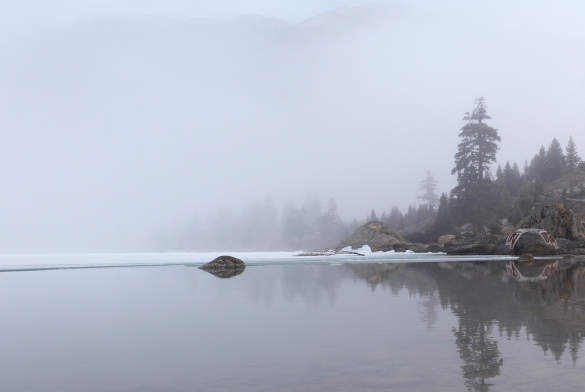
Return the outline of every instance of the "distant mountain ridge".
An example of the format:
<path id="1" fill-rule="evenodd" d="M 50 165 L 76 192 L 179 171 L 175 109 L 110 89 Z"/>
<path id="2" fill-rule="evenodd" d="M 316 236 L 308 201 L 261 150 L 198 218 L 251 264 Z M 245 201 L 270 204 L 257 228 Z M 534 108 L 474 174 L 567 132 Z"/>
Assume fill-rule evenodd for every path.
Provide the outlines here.
<path id="1" fill-rule="evenodd" d="M 128 32 L 148 26 L 158 31 L 165 30 L 184 30 L 191 33 L 241 35 L 252 35 L 262 38 L 269 38 L 293 36 L 310 38 L 317 34 L 322 34 L 332 31 L 342 30 L 374 23 L 379 23 L 409 19 L 414 13 L 414 9 L 400 1 L 393 3 L 373 3 L 361 6 L 349 8 L 343 7 L 321 14 L 295 24 L 291 24 L 284 20 L 255 14 L 246 14 L 225 20 L 198 17 L 182 21 L 167 17 L 148 15 L 135 15 L 119 14 L 96 17 L 80 23 L 54 29 L 49 34 L 66 31 L 74 33 L 85 27 L 96 33 L 100 32 L 96 27 L 100 28 L 102 33 L 111 29 L 119 31 L 123 29 Z"/>

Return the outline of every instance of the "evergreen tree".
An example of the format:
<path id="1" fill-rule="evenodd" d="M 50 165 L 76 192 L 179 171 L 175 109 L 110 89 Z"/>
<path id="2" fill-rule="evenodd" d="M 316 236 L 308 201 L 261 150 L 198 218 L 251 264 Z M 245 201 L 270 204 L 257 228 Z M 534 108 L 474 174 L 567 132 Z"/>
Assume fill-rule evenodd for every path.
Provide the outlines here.
<path id="1" fill-rule="evenodd" d="M 409 205 L 407 212 L 404 216 L 404 220 L 403 221 L 404 227 L 407 227 L 413 225 L 418 222 L 417 221 L 417 210 L 415 205 Z"/>
<path id="2" fill-rule="evenodd" d="M 438 195 L 435 193 L 437 186 L 437 181 L 433 176 L 430 171 L 427 171 L 425 180 L 420 181 L 421 188 L 420 186 L 419 190 L 424 190 L 424 194 L 420 196 L 417 196 L 417 199 L 420 199 L 427 204 L 428 204 L 431 209 L 435 209 L 437 207 L 439 199 Z"/>
<path id="3" fill-rule="evenodd" d="M 430 231 L 431 236 L 435 239 L 442 235 L 449 233 L 453 225 L 451 215 L 451 210 L 450 206 L 449 199 L 446 193 L 442 193 L 439 201 L 436 218 L 434 223 Z"/>
<path id="4" fill-rule="evenodd" d="M 368 221 L 377 221 L 379 220 L 373 208 L 368 218 Z"/>
<path id="5" fill-rule="evenodd" d="M 471 113 L 467 112 L 463 120 L 468 122 L 462 129 L 459 135 L 462 139 L 458 146 L 458 151 L 455 155 L 455 166 L 452 170 L 452 174 L 457 173 L 458 184 L 454 189 L 456 203 L 457 215 L 471 219 L 477 231 L 482 230 L 490 208 L 489 191 L 491 179 L 490 166 L 496 160 L 497 144 L 501 139 L 496 129 L 487 125 L 484 121 L 492 119 L 487 114 L 484 97 L 475 100 L 476 107 Z"/>
<path id="6" fill-rule="evenodd" d="M 404 228 L 403 223 L 404 225 L 404 221 L 402 212 L 399 210 L 397 206 L 394 206 L 391 211 L 388 218 L 387 224 L 392 228 L 396 230 L 400 230 Z"/>
<path id="7" fill-rule="evenodd" d="M 565 157 L 563 153 L 562 148 L 559 142 L 554 138 L 551 143 L 546 153 L 546 178 L 549 180 L 554 180 L 559 178 L 563 175 L 565 168 Z"/>
<path id="8" fill-rule="evenodd" d="M 316 221 L 321 243 L 328 246 L 334 246 L 338 242 L 343 239 L 341 234 L 342 232 L 342 223 L 338 213 L 338 205 L 334 198 L 331 198 L 328 203 L 327 211 Z"/>
<path id="9" fill-rule="evenodd" d="M 458 173 L 458 182 L 463 183 L 470 182 L 478 184 L 482 181 L 487 173 L 489 177 L 489 165 L 496 161 L 497 143 L 501 140 L 496 129 L 484 123 L 492 118 L 487 115 L 485 100 L 482 96 L 476 100 L 476 107 L 471 113 L 467 112 L 463 120 L 468 122 L 461 130 L 459 136 L 463 140 L 458 146 L 458 151 L 455 156 L 455 166 L 452 170 L 452 174 Z"/>
<path id="10" fill-rule="evenodd" d="M 544 178 L 546 170 L 546 151 L 542 144 L 538 154 L 533 157 L 530 164 L 528 168 L 525 172 L 528 180 L 532 181 L 538 178 Z"/>
<path id="11" fill-rule="evenodd" d="M 573 140 L 572 136 L 570 136 L 569 141 L 566 148 L 566 163 L 567 167 L 569 170 L 573 170 L 581 163 L 581 159 L 578 153 L 577 152 L 576 146 Z"/>

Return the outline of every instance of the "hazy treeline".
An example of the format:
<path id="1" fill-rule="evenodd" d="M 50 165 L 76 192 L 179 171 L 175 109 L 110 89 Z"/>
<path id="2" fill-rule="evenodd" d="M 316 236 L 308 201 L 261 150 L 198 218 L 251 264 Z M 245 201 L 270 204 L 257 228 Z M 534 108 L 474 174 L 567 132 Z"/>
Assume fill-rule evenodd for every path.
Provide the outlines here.
<path id="1" fill-rule="evenodd" d="M 412 203 L 404 213 L 396 206 L 378 215 L 374 209 L 363 219 L 344 220 L 340 217 L 336 200 L 332 197 L 325 205 L 317 195 L 309 195 L 300 206 L 289 200 L 278 208 L 270 198 L 262 202 L 257 201 L 241 211 L 223 208 L 204 216 L 194 214 L 187 225 L 177 227 L 172 231 L 160 229 L 153 233 L 152 250 L 204 251 L 221 250 L 295 250 L 333 247 L 346 238 L 358 227 L 370 221 L 381 221 L 398 231 L 430 219 L 435 220 L 430 230 L 431 238 L 435 239 L 440 235 L 457 231 L 460 226 L 471 223 L 473 219 L 458 201 L 453 191 L 437 196 L 436 191 L 437 182 L 429 171 L 421 182 L 420 204 Z M 575 144 L 571 137 L 564 151 L 557 139 L 553 139 L 546 150 L 543 145 L 521 171 L 518 164 L 509 162 L 498 166 L 495 175 L 489 175 L 484 180 L 488 194 L 481 199 L 486 216 L 485 229 L 497 233 L 502 229 L 502 222 L 516 223 L 530 212 L 537 199 L 543 196 L 545 185 L 560 178 L 565 174 L 581 170 L 582 164 Z M 576 183 L 563 190 L 562 198 L 585 194 L 582 184 Z"/>
<path id="2" fill-rule="evenodd" d="M 571 136 L 564 151 L 557 139 L 553 139 L 546 149 L 543 145 L 530 161 L 526 161 L 521 171 L 517 163 L 506 162 L 503 166 L 499 164 L 494 176 L 490 174 L 483 179 L 484 190 L 475 202 L 481 203 L 483 230 L 499 233 L 504 222 L 515 224 L 530 213 L 533 206 L 540 198 L 544 198 L 545 186 L 568 174 L 566 184 L 559 187 L 561 202 L 570 197 L 579 197 L 585 195 L 585 187 L 573 174 L 585 169 L 572 137 Z M 461 225 L 471 224 L 477 212 L 471 207 L 462 203 L 461 196 L 456 194 L 456 187 L 449 194 L 444 193 L 439 197 L 434 193 L 436 182 L 429 172 L 426 179 L 420 182 L 425 193 L 420 197 L 425 203 L 409 206 L 405 214 L 396 206 L 390 209 L 390 213 L 383 212 L 379 219 L 397 231 L 431 218 L 436 218 L 431 230 L 431 239 L 443 234 L 456 232 Z M 373 210 L 369 220 L 377 219 Z"/>
<path id="3" fill-rule="evenodd" d="M 270 198 L 262 202 L 257 201 L 241 211 L 236 212 L 228 208 L 223 208 L 204 216 L 194 214 L 187 226 L 178 226 L 172 231 L 159 230 L 153 233 L 153 250 L 203 251 L 222 250 L 256 251 L 261 250 L 295 250 L 334 247 L 365 222 L 356 220 L 346 221 L 339 216 L 337 202 L 332 197 L 325 206 L 318 196 L 312 195 L 307 197 L 299 207 L 292 201 L 285 202 L 280 210 Z"/>
<path id="4" fill-rule="evenodd" d="M 494 233 L 499 233 L 504 222 L 515 224 L 530 213 L 535 203 L 544 199 L 545 188 L 552 183 L 567 175 L 566 185 L 560 185 L 553 187 L 559 194 L 561 201 L 565 201 L 569 197 L 577 197 L 585 195 L 585 188 L 577 179 L 576 174 L 585 168 L 577 152 L 576 146 L 571 137 L 564 153 L 559 141 L 555 137 L 546 150 L 543 145 L 530 162 L 526 161 L 522 172 L 517 163 L 506 162 L 503 167 L 498 165 L 495 175 L 484 179 L 486 192 L 480 198 L 484 211 L 483 221 L 485 229 Z M 472 217 L 464 213 L 464 207 L 459 203 L 452 190 L 450 195 L 443 193 L 440 199 L 435 227 L 435 234 L 449 232 L 453 225 L 460 225 L 471 222 Z"/>
<path id="5" fill-rule="evenodd" d="M 327 248 L 333 247 L 346 238 L 358 227 L 370 221 L 381 221 L 398 231 L 420 223 L 419 232 L 425 232 L 425 238 L 419 241 L 435 241 L 440 235 L 459 233 L 462 226 L 467 225 L 465 229 L 499 234 L 507 223 L 515 224 L 529 214 L 535 203 L 543 201 L 546 187 L 566 174 L 559 196 L 561 200 L 585 194 L 585 187 L 577 175 L 585 168 L 577 151 L 577 147 L 571 136 L 564 151 L 555 137 L 545 150 L 544 144 L 530 161 L 526 161 L 522 172 L 517 163 L 498 165 L 494 176 L 490 169 L 497 163 L 496 154 L 500 140 L 497 130 L 485 123 L 492 118 L 487 114 L 484 98 L 477 98 L 474 112 L 468 112 L 464 118 L 467 123 L 461 130 L 460 136 L 462 140 L 455 155 L 455 165 L 451 173 L 457 175 L 457 185 L 448 193 L 437 194 L 437 181 L 430 171 L 420 183 L 419 205 L 413 204 L 403 213 L 396 205 L 378 216 L 374 209 L 362 220 L 345 221 L 340 217 L 336 200 L 332 197 L 325 206 L 316 195 L 308 196 L 300 206 L 288 201 L 279 210 L 271 199 L 255 203 L 239 212 L 224 208 L 203 217 L 194 214 L 187 226 L 176 227 L 173 233 L 162 231 L 153 234 L 153 250 L 175 250 L 194 251 L 217 250 L 291 250 Z M 559 190 L 558 184 L 552 189 Z"/>

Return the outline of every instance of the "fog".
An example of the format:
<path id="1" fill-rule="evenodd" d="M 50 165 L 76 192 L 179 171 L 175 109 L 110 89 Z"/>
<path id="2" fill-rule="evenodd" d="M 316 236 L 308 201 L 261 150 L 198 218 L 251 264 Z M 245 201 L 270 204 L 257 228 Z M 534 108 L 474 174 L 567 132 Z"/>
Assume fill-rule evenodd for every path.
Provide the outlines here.
<path id="1" fill-rule="evenodd" d="M 279 211 L 286 201 L 301 204 L 308 194 L 337 200 L 341 216 L 347 219 L 415 203 L 420 182 L 429 169 L 439 182 L 439 191 L 450 191 L 456 180 L 450 173 L 464 113 L 473 109 L 473 100 L 484 95 L 493 125 L 502 137 L 497 162 L 516 161 L 520 167 L 555 136 L 564 148 L 571 134 L 582 156 L 585 151 L 585 30 L 579 22 L 585 14 L 584 6 L 575 2 L 506 2 L 418 1 L 367 5 L 365 1 L 281 2 L 219 2 L 212 5 L 171 2 L 55 1 L 40 5 L 33 1 L 2 2 L 0 65 L 0 252 L 80 252 L 148 250 L 155 233 L 189 224 L 195 212 L 201 217 L 225 207 L 237 212 L 269 197 Z"/>

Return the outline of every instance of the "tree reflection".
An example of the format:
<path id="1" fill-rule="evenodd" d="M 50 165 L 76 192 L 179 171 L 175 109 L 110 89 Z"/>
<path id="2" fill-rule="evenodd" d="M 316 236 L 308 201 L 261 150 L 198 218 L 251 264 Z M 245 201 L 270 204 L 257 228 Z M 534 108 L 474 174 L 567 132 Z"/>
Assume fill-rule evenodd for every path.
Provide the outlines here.
<path id="1" fill-rule="evenodd" d="M 426 300 L 421 302 L 425 308 L 423 317 L 428 326 L 433 324 L 435 312 L 428 310 L 429 306 L 449 308 L 459 320 L 457 328 L 453 328 L 456 348 L 463 363 L 461 367 L 465 384 L 469 391 L 489 391 L 504 364 L 497 340 L 493 338 L 494 331 L 511 339 L 519 339 L 523 330 L 545 354 L 550 353 L 558 362 L 566 351 L 574 364 L 579 357 L 579 350 L 585 335 L 585 263 L 551 261 L 538 266 L 527 266 L 515 264 L 511 270 L 509 261 L 492 260 L 480 262 L 452 262 L 402 265 L 398 268 L 381 265 L 370 265 L 348 266 L 358 279 L 363 280 L 373 291 L 376 286 L 388 287 L 393 294 L 404 288 L 411 294 L 417 294 Z M 431 296 L 438 296 L 439 300 L 430 301 Z"/>
<path id="2" fill-rule="evenodd" d="M 488 391 L 493 384 L 486 383 L 486 379 L 492 378 L 500 374 L 500 367 L 503 363 L 497 342 L 491 337 L 493 326 L 484 322 L 477 318 L 461 318 L 459 324 L 459 329 L 453 329 L 456 340 L 456 344 L 460 357 L 465 363 L 462 367 L 463 377 L 466 379 L 465 384 L 470 391 Z"/>

